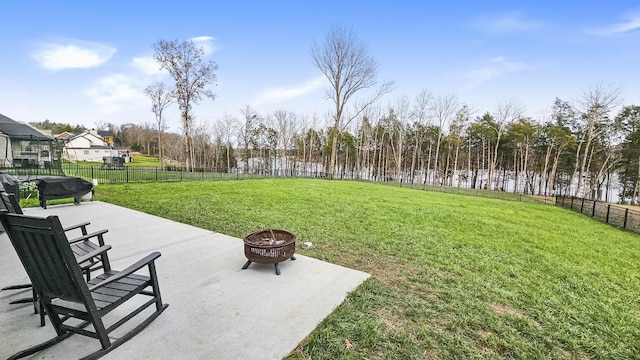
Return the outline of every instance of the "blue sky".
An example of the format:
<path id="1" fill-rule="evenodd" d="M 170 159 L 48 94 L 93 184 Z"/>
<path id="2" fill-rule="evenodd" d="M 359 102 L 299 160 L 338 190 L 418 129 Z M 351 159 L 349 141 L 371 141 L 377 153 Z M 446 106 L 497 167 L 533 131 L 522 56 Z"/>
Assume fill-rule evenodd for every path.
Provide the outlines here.
<path id="1" fill-rule="evenodd" d="M 3 1 L 2 14 L 0 73 L 0 113 L 20 121 L 29 122 L 46 120 L 94 127 L 98 124 L 155 123 L 149 100 L 142 93 L 143 88 L 156 80 L 171 81 L 152 61 L 152 44 L 159 40 L 194 39 L 218 65 L 218 83 L 210 88 L 217 96 L 216 101 L 204 100 L 194 110 L 198 121 L 214 123 L 227 115 L 240 117 L 240 108 L 249 105 L 263 115 L 282 110 L 323 117 L 332 104 L 322 96 L 329 84 L 311 62 L 310 49 L 314 41 L 321 42 L 332 24 L 340 24 L 353 28 L 379 64 L 379 80 L 395 80 L 394 91 L 382 100 L 382 106 L 394 102 L 403 95 L 411 100 L 424 88 L 438 95 L 455 94 L 459 101 L 470 105 L 476 115 L 493 110 L 498 100 L 513 99 L 522 104 L 528 116 L 539 117 L 550 107 L 555 97 L 573 101 L 591 86 L 610 83 L 621 87 L 625 104 L 640 104 L 640 4 L 636 1 L 408 1 L 404 0 L 386 1 L 267 1 L 29 1 Z M 178 111 L 172 110 L 167 120 L 170 131 L 179 131 Z"/>

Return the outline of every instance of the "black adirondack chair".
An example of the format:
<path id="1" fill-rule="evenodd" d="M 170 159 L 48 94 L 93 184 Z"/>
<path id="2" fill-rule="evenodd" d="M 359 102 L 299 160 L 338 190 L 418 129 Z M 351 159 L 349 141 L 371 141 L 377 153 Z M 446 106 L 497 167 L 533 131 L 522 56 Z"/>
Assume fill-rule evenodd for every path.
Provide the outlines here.
<path id="1" fill-rule="evenodd" d="M 155 265 L 155 260 L 160 256 L 160 252 L 154 252 L 122 271 L 116 271 L 105 266 L 104 273 L 86 282 L 82 270 L 78 264 L 100 254 L 106 254 L 109 246 L 101 247 L 76 260 L 68 240 L 57 216 L 43 218 L 2 212 L 0 219 L 20 259 L 57 334 L 55 338 L 10 356 L 10 360 L 25 357 L 55 344 L 76 333 L 98 339 L 101 345 L 101 349 L 81 359 L 96 359 L 108 353 L 140 332 L 163 312 L 169 305 L 162 303 Z M 139 295 L 151 298 L 107 327 L 102 318 L 128 300 Z M 150 306 L 155 306 L 155 310 L 140 323 L 114 342 L 109 335 L 116 329 Z M 136 273 L 142 270 L 149 275 Z"/>
<path id="2" fill-rule="evenodd" d="M 87 226 L 89 226 L 91 222 L 84 222 L 63 228 L 68 233 L 78 230 L 81 235 L 71 240 L 72 250 L 77 259 L 105 245 L 103 235 L 109 231 L 105 229 L 88 234 Z M 4 210 L 16 214 L 24 214 L 14 194 L 5 192 L 0 192 L 0 211 Z M 80 264 L 80 266 L 88 281 L 90 280 L 92 271 L 103 269 L 105 266 L 105 261 L 108 262 L 108 258 L 101 255 L 89 259 Z M 34 312 L 38 313 L 38 309 L 37 298 L 36 291 L 32 291 L 32 297 L 21 298 L 10 302 L 12 304 L 34 303 Z M 32 288 L 32 284 L 18 284 L 4 287 L 0 290 L 18 290 Z M 40 321 L 42 326 L 46 325 L 43 311 L 40 311 Z M 90 240 L 95 238 L 99 243 Z"/>
<path id="3" fill-rule="evenodd" d="M 68 233 L 79 229 L 81 236 L 74 238 L 69 242 L 73 244 L 72 249 L 76 257 L 80 257 L 105 245 L 102 235 L 109 231 L 105 229 L 95 232 L 89 235 L 86 227 L 90 225 L 90 222 L 84 222 L 63 228 Z M 4 192 L 0 192 L 0 197 L 5 208 L 9 213 L 20 214 L 24 214 L 15 195 L 11 193 Z M 91 276 L 91 272 L 102 269 L 104 267 L 103 262 L 101 257 L 94 257 L 81 264 L 80 265 L 89 282 Z M 98 244 L 89 240 L 91 238 L 97 238 Z"/>

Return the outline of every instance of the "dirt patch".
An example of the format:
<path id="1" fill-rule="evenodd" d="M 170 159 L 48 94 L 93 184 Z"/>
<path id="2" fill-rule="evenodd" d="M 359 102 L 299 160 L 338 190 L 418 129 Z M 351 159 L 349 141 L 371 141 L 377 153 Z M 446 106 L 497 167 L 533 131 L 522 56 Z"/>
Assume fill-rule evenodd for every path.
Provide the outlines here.
<path id="1" fill-rule="evenodd" d="M 434 349 L 428 349 L 423 352 L 423 358 L 426 359 L 440 359 L 437 355 L 437 351 Z"/>
<path id="2" fill-rule="evenodd" d="M 395 315 L 393 314 L 398 310 L 384 308 L 377 311 L 377 317 L 386 327 L 395 332 L 400 332 L 404 327 L 404 322 Z"/>
<path id="3" fill-rule="evenodd" d="M 525 313 L 502 304 L 493 303 L 491 306 L 494 311 L 499 315 L 508 314 L 526 320 L 532 324 L 536 327 L 540 329 L 541 325 L 534 320 L 528 317 Z"/>
<path id="4" fill-rule="evenodd" d="M 483 330 L 479 330 L 478 333 L 481 337 L 485 339 L 488 338 L 493 335 L 493 333 L 489 331 Z"/>
<path id="5" fill-rule="evenodd" d="M 507 314 L 515 316 L 521 318 L 526 318 L 525 314 L 522 312 L 518 310 L 514 309 L 502 304 L 498 304 L 494 303 L 492 304 L 491 305 L 492 309 L 498 314 L 500 315 Z"/>
<path id="6" fill-rule="evenodd" d="M 421 271 L 407 262 L 397 261 L 380 261 L 383 259 L 361 254 L 342 253 L 339 257 L 338 264 L 366 272 L 386 284 L 395 288 L 400 288 L 401 281 L 409 275 L 418 275 Z"/>
<path id="7" fill-rule="evenodd" d="M 480 354 L 484 355 L 485 356 L 491 354 L 495 354 L 493 350 L 490 348 L 485 346 L 479 345 L 481 346 L 476 346 L 476 348 Z"/>
<path id="8" fill-rule="evenodd" d="M 573 353 L 564 349 L 559 348 L 555 348 L 554 351 L 554 357 L 557 358 L 569 359 L 582 360 L 587 360 L 591 358 L 587 355 L 581 352 L 577 353 L 573 352 Z"/>

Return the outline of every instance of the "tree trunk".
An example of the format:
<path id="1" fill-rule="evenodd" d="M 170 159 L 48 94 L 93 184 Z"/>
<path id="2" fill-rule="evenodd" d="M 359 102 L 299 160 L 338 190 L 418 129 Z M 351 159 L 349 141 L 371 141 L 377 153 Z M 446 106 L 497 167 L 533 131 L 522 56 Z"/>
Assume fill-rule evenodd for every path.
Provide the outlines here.
<path id="1" fill-rule="evenodd" d="M 416 131 L 415 137 L 416 139 L 414 149 L 412 156 L 411 167 L 410 172 L 411 184 L 415 183 L 414 182 L 415 171 L 415 167 L 417 156 L 419 145 L 419 140 L 420 136 L 419 135 L 419 131 Z"/>
<path id="2" fill-rule="evenodd" d="M 437 139 L 435 155 L 434 164 L 434 168 L 433 185 L 436 185 L 438 181 L 438 170 L 439 152 L 441 141 L 442 135 L 442 131 L 440 128 Z"/>

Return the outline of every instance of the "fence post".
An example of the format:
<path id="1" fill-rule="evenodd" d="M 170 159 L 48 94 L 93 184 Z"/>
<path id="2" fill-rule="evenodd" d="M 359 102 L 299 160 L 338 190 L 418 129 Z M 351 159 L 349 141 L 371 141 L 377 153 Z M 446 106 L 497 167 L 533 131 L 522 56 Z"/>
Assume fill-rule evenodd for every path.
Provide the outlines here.
<path id="1" fill-rule="evenodd" d="M 573 208 L 574 198 L 576 198 L 572 196 L 571 198 L 571 202 L 570 206 L 571 210 L 575 210 Z"/>
<path id="2" fill-rule="evenodd" d="M 628 216 L 629 210 L 629 208 L 626 208 L 625 211 L 623 227 L 623 229 L 627 230 L 626 229 Z"/>
<path id="3" fill-rule="evenodd" d="M 126 179 L 125 182 L 128 183 L 129 183 L 129 167 L 125 167 L 125 173 L 126 177 L 125 175 Z"/>
<path id="4" fill-rule="evenodd" d="M 609 217 L 611 205 L 609 203 L 607 207 L 606 221 L 607 225 L 609 222 Z"/>
<path id="5" fill-rule="evenodd" d="M 580 212 L 583 213 L 584 206 L 584 202 L 585 200 L 583 197 L 582 199 Z"/>
<path id="6" fill-rule="evenodd" d="M 591 216 L 594 217 L 595 217 L 595 213 L 596 205 L 597 204 L 595 199 L 593 202 L 592 212 Z"/>

